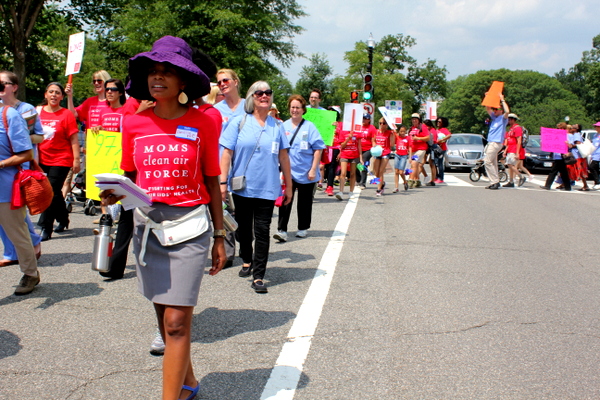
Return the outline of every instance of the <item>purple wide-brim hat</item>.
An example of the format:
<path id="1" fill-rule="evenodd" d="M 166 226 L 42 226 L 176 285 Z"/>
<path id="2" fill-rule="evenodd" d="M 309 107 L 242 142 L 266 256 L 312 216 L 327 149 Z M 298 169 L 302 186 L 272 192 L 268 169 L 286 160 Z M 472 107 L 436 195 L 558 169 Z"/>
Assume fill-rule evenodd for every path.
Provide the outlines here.
<path id="1" fill-rule="evenodd" d="M 138 54 L 133 57 L 129 60 L 129 71 L 130 81 L 126 88 L 127 93 L 131 96 L 139 100 L 154 100 L 150 94 L 148 86 L 148 68 L 155 62 L 168 63 L 184 71 L 182 78 L 186 81 L 186 86 L 184 90 L 190 101 L 202 97 L 210 92 L 210 80 L 207 76 L 192 60 L 192 50 L 185 40 L 177 37 L 169 36 L 164 36 L 154 43 L 151 51 Z"/>

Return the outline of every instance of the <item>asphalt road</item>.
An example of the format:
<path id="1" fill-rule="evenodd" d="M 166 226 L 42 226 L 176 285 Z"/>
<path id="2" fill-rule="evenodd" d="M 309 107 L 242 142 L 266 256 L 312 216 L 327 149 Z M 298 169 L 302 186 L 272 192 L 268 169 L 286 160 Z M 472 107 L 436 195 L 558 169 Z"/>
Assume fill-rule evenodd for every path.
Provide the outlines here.
<path id="1" fill-rule="evenodd" d="M 318 317 L 307 295 L 313 284 L 326 275 L 331 284 L 319 292 L 325 300 L 314 334 L 306 341 L 308 353 L 300 368 L 297 389 L 272 398 L 319 399 L 600 399 L 600 382 L 597 364 L 600 353 L 598 255 L 595 239 L 599 234 L 600 191 L 566 192 L 538 190 L 541 179 L 517 189 L 484 190 L 485 181 L 470 183 L 466 173 L 451 172 L 446 179 L 448 184 L 386 194 L 378 199 L 372 186 L 360 193 L 335 265 L 326 265 L 332 254 L 331 239 L 347 205 L 318 191 L 315 200 L 312 228 L 307 239 L 295 239 L 295 215 L 290 222 L 290 241 L 280 244 L 273 241 L 267 275 L 268 295 L 257 295 L 250 288 L 250 279 L 238 278 L 239 258 L 236 266 L 204 279 L 193 323 L 192 359 L 201 387 L 198 399 L 260 399 L 284 346 L 300 338 L 287 337 L 303 306 Z M 160 399 L 161 359 L 147 353 L 156 328 L 152 305 L 137 292 L 132 254 L 124 280 L 106 281 L 90 269 L 93 217 L 85 216 L 79 203 L 71 215 L 71 229 L 44 243 L 40 267 L 42 282 L 31 295 L 18 297 L 12 294 L 21 274 L 17 266 L 0 269 L 0 399 Z M 334 268 L 326 274 L 320 268 Z"/>

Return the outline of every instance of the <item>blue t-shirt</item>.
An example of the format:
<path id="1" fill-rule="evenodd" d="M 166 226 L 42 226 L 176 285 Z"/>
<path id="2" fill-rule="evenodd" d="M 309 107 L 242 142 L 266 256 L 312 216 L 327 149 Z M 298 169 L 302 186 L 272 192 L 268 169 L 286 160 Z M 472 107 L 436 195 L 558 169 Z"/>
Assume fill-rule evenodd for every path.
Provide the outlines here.
<path id="1" fill-rule="evenodd" d="M 263 128 L 252 114 L 245 114 L 231 120 L 227 127 L 220 137 L 219 144 L 227 149 L 233 150 L 233 158 L 229 178 L 246 175 L 246 188 L 233 193 L 244 197 L 276 200 L 281 193 L 279 165 L 279 151 L 289 148 L 283 125 L 271 116 L 267 118 Z M 246 116 L 241 132 L 239 126 L 244 116 Z"/>
<path id="2" fill-rule="evenodd" d="M 494 113 L 491 116 L 491 121 L 487 138 L 487 141 L 490 142 L 502 143 L 504 141 L 508 119 L 504 117 L 504 113 L 497 117 Z"/>
<path id="3" fill-rule="evenodd" d="M 567 135 L 567 140 L 568 140 L 570 144 L 574 145 L 576 141 L 578 141 L 583 144 L 583 139 L 580 133 L 579 132 L 575 132 L 575 133 Z M 569 150 L 571 151 L 575 158 L 582 158 L 576 146 Z"/>
<path id="4" fill-rule="evenodd" d="M 6 132 L 4 121 L 0 114 L 1 121 L 0 126 L 0 160 L 4 160 L 10 157 L 15 153 L 18 153 L 32 149 L 32 145 L 29 136 L 29 131 L 27 128 L 27 124 L 18 111 L 11 107 L 7 109 L 8 132 Z M 6 203 L 11 201 L 12 191 L 12 186 L 15 175 L 18 170 L 18 166 L 11 166 L 0 169 L 0 186 L 3 188 L 0 192 L 0 202 Z M 3 111 L 0 107 L 0 113 Z"/>
<path id="5" fill-rule="evenodd" d="M 235 111 L 231 110 L 225 100 L 223 100 L 216 104 L 214 104 L 214 108 L 215 108 L 221 113 L 222 119 L 222 132 L 224 132 L 228 125 L 230 121 L 234 119 L 235 117 L 240 116 L 245 114 L 244 105 L 245 107 L 245 99 L 242 99 L 238 106 L 236 107 Z"/>
<path id="6" fill-rule="evenodd" d="M 315 180 L 310 181 L 308 177 L 308 173 L 312 166 L 315 151 L 326 148 L 320 134 L 314 124 L 310 121 L 304 120 L 294 139 L 290 147 L 289 154 L 292 177 L 294 181 L 301 184 L 305 184 L 317 182 L 320 178 L 320 169 L 317 164 Z M 296 131 L 296 127 L 293 127 L 291 118 L 283 123 L 288 142 L 290 142 Z"/>
<path id="7" fill-rule="evenodd" d="M 592 154 L 591 157 L 592 160 L 596 161 L 600 161 L 600 135 L 598 134 L 597 134 L 592 141 L 592 143 L 596 149 Z"/>

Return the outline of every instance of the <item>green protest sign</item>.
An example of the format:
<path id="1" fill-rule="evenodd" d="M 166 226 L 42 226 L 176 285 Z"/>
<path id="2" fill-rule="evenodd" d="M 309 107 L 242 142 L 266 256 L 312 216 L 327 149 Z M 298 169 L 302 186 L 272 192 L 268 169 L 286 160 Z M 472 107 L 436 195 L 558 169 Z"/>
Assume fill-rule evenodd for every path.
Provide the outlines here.
<path id="1" fill-rule="evenodd" d="M 334 122 L 336 122 L 337 114 L 335 111 L 324 110 L 309 108 L 307 108 L 307 113 L 303 117 L 308 121 L 312 122 L 316 127 L 320 134 L 325 144 L 329 146 L 333 145 L 333 141 L 335 130 Z"/>

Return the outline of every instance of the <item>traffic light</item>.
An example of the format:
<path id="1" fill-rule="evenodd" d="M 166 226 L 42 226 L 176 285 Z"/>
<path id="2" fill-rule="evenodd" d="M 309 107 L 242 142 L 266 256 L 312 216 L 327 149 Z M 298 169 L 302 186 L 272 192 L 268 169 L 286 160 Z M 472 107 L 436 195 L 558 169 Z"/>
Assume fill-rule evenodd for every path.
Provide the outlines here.
<path id="1" fill-rule="evenodd" d="M 351 103 L 359 103 L 359 95 L 358 91 L 355 90 L 350 93 Z"/>
<path id="2" fill-rule="evenodd" d="M 370 73 L 366 73 L 364 77 L 363 82 L 364 82 L 363 93 L 363 97 L 364 101 L 368 102 L 372 101 L 373 97 L 373 77 Z"/>

